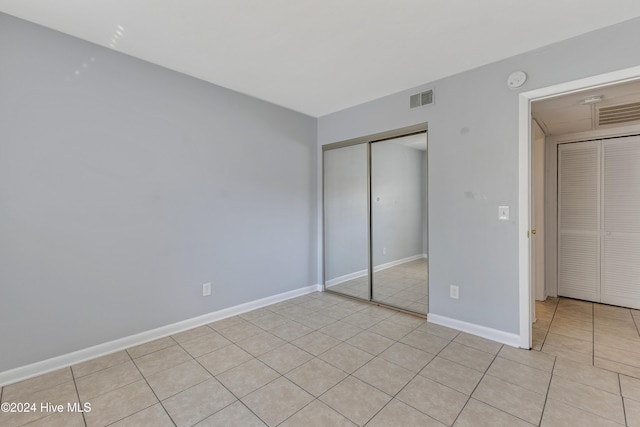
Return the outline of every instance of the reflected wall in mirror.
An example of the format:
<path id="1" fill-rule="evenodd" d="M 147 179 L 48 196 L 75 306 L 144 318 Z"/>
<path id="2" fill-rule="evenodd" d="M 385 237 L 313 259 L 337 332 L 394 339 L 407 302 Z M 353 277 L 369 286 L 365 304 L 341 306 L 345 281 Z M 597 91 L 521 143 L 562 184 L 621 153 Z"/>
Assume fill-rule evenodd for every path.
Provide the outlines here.
<path id="1" fill-rule="evenodd" d="M 324 271 L 325 289 L 368 300 L 370 299 L 369 268 L 369 209 L 368 205 L 369 191 L 368 144 L 362 143 L 323 151 L 324 207 Z"/>
<path id="2" fill-rule="evenodd" d="M 371 208 L 373 273 L 372 300 L 389 305 L 423 314 L 428 313 L 428 240 L 427 215 L 428 211 L 427 182 L 427 137 L 425 132 L 371 143 Z"/>

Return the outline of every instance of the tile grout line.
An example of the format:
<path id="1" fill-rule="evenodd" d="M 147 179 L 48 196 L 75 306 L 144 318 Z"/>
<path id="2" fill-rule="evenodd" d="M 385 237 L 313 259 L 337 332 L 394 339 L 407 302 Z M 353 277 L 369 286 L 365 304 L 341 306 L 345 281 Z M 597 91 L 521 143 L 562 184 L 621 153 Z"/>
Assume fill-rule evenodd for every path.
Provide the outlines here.
<path id="1" fill-rule="evenodd" d="M 625 420 L 625 426 L 628 426 L 627 413 L 624 396 L 623 395 L 622 391 L 620 373 L 617 373 L 619 390 L 620 390 L 620 395 L 622 403 L 624 420 Z"/>
<path id="2" fill-rule="evenodd" d="M 148 382 L 146 377 L 140 370 L 134 358 L 127 352 L 127 354 L 142 377 L 149 388 L 156 398 L 158 402 L 161 406 L 165 413 L 169 418 L 172 423 L 176 426 L 178 425 L 173 418 L 166 409 L 164 405 Z M 125 419 L 129 417 L 145 410 L 155 405 L 154 404 L 140 410 L 121 419 Z M 175 343 L 182 348 L 179 343 Z"/>
<path id="3" fill-rule="evenodd" d="M 543 417 L 547 406 L 548 398 L 549 393 L 554 374 L 556 362 L 558 357 L 556 356 L 552 356 L 554 357 L 553 362 L 553 364 L 549 381 L 545 395 L 545 399 L 541 416 L 538 426 L 541 426 L 542 420 Z"/>
<path id="4" fill-rule="evenodd" d="M 82 403 L 82 399 L 80 398 L 76 380 L 75 375 L 72 368 L 70 367 L 69 366 L 70 373 L 71 371 L 72 378 L 78 399 L 79 402 Z M 87 423 L 84 411 L 82 411 L 83 422 L 84 422 L 85 427 L 87 427 Z"/>

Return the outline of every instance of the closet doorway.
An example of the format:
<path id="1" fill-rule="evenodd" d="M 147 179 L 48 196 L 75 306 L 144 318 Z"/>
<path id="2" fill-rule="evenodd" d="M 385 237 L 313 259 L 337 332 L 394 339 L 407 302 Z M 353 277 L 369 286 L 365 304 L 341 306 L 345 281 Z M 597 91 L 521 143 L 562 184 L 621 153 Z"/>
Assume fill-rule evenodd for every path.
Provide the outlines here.
<path id="1" fill-rule="evenodd" d="M 426 123 L 415 127 L 329 145 L 323 147 L 324 290 L 424 315 L 428 314 L 428 251 L 427 142 Z"/>

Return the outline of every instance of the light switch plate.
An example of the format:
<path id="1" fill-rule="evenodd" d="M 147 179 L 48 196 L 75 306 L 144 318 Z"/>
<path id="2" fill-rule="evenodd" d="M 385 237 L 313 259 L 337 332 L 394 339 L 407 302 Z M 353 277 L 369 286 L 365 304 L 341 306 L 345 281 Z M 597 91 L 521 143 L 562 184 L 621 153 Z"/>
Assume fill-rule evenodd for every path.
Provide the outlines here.
<path id="1" fill-rule="evenodd" d="M 499 206 L 499 220 L 509 220 L 509 206 Z"/>

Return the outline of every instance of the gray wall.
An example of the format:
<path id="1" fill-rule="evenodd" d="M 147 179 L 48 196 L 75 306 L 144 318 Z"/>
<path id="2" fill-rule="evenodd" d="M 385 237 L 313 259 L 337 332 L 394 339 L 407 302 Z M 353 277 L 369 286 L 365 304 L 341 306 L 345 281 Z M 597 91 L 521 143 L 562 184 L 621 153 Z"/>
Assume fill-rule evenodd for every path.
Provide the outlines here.
<path id="1" fill-rule="evenodd" d="M 316 119 L 305 116 L 4 15 L 0 14 L 0 323 L 0 367 L 2 371 L 242 303 L 317 283 L 317 246 Z M 213 282 L 213 296 L 201 297 L 204 282 Z"/>
<path id="2" fill-rule="evenodd" d="M 550 46 L 373 101 L 322 117 L 318 120 L 318 140 L 320 145 L 404 127 L 427 121 L 429 130 L 429 260 L 430 312 L 511 333 L 519 333 L 518 293 L 518 181 L 518 92 L 509 90 L 506 85 L 506 78 L 512 71 L 523 70 L 529 75 L 529 80 L 521 90 L 525 91 L 628 67 L 640 65 L 640 54 L 637 46 L 640 39 L 640 18 Z M 434 88 L 435 105 L 409 111 L 409 95 L 428 88 Z M 498 205 L 510 205 L 511 222 L 497 221 Z M 460 300 L 449 299 L 449 287 L 452 283 L 460 286 Z"/>

